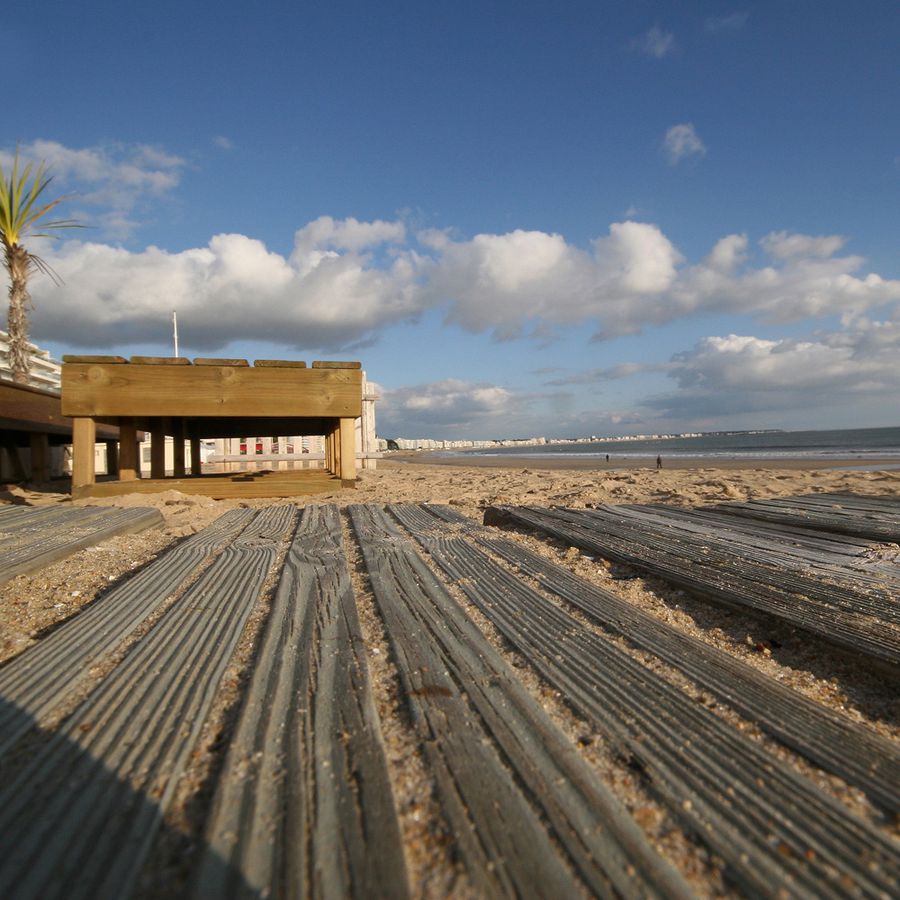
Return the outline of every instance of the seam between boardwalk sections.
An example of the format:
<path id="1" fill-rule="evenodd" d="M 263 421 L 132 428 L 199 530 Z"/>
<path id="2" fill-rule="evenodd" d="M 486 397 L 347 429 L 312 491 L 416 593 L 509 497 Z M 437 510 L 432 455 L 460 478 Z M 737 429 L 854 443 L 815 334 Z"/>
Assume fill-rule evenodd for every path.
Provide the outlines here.
<path id="1" fill-rule="evenodd" d="M 276 507 L 260 512 L 189 590 L 131 650 L 123 661 L 87 698 L 15 782 L 0 793 L 0 893 L 18 898 L 117 898 L 127 894 L 144 859 L 208 711 L 219 682 L 283 539 L 297 515 L 294 507 Z"/>
<path id="2" fill-rule="evenodd" d="M 400 835 L 347 564 L 343 551 L 338 508 L 310 506 L 305 509 L 286 560 L 207 825 L 206 849 L 192 889 L 195 896 L 223 898 L 254 895 L 278 897 L 407 897 L 408 891 Z"/>
<path id="3" fill-rule="evenodd" d="M 846 718 L 837 715 L 720 650 L 668 626 L 607 591 L 594 586 L 518 544 L 467 521 L 464 534 L 520 572 L 537 580 L 543 590 L 571 605 L 601 627 L 623 635 L 630 643 L 662 659 L 793 749 L 866 792 L 876 804 L 895 816 L 900 810 L 900 753 L 892 742 Z M 445 510 L 429 509 L 435 515 L 447 514 Z M 419 527 L 430 526 L 426 518 Z M 408 519 L 409 513 L 403 511 L 401 517 Z"/>
<path id="4" fill-rule="evenodd" d="M 864 896 L 881 896 L 896 890 L 899 864 L 896 849 L 874 829 L 849 815 L 845 809 L 751 742 L 613 645 L 595 636 L 461 538 L 445 538 L 436 519 L 433 534 L 416 529 L 415 535 L 447 575 L 456 581 L 469 598 L 532 663 L 544 677 L 561 690 L 571 704 L 612 738 L 623 742 L 648 773 L 658 792 L 686 824 L 729 863 L 731 876 L 751 891 L 770 891 L 779 887 L 826 896 L 842 896 L 849 879 Z M 403 507 L 391 508 L 403 518 Z"/>

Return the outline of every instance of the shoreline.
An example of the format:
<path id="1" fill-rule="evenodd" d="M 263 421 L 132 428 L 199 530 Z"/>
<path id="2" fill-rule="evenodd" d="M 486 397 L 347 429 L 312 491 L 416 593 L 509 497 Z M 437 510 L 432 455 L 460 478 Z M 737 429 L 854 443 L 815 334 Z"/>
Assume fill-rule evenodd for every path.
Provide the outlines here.
<path id="1" fill-rule="evenodd" d="M 450 456 L 438 455 L 447 451 L 402 451 L 383 456 L 378 465 L 422 465 L 470 468 L 520 469 L 524 468 L 560 471 L 628 472 L 638 470 L 656 470 L 656 456 L 616 457 L 612 455 L 608 463 L 603 456 L 571 455 L 565 456 L 514 454 L 492 456 L 463 453 Z M 663 470 L 761 470 L 816 471 L 820 470 L 869 471 L 887 471 L 900 468 L 900 457 L 894 456 L 877 457 L 854 455 L 830 458 L 798 457 L 683 457 L 662 455 Z"/>

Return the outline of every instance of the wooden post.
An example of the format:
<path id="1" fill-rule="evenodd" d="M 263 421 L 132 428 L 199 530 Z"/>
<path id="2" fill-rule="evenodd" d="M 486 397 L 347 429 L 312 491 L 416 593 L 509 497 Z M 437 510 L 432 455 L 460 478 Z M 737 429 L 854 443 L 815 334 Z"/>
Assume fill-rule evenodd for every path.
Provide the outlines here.
<path id="1" fill-rule="evenodd" d="M 327 471 L 333 471 L 334 463 L 332 452 L 333 449 L 332 444 L 333 431 L 329 429 L 324 438 L 324 453 L 325 457 L 324 464 Z"/>
<path id="2" fill-rule="evenodd" d="M 173 439 L 173 474 L 176 478 L 185 476 L 185 438 L 184 419 L 176 418 L 172 421 L 171 428 Z"/>
<path id="3" fill-rule="evenodd" d="M 155 418 L 152 423 L 151 432 L 151 479 L 161 479 L 165 477 L 165 431 L 163 421 L 159 418 Z"/>
<path id="4" fill-rule="evenodd" d="M 121 418 L 119 422 L 120 441 L 119 460 L 119 481 L 133 481 L 140 478 L 139 448 L 137 443 L 135 421 L 130 418 Z"/>
<path id="5" fill-rule="evenodd" d="M 119 470 L 119 465 L 118 442 L 110 440 L 105 441 L 106 455 L 106 469 L 108 475 L 118 478 Z"/>
<path id="6" fill-rule="evenodd" d="M 29 436 L 30 440 L 31 460 L 31 477 L 33 482 L 46 482 L 50 480 L 50 455 L 49 438 L 46 433 L 38 433 L 32 432 Z"/>
<path id="7" fill-rule="evenodd" d="M 191 475 L 196 476 L 201 475 L 202 467 L 201 446 L 199 437 L 190 437 L 190 459 Z"/>
<path id="8" fill-rule="evenodd" d="M 339 422 L 340 464 L 340 477 L 342 481 L 356 481 L 356 439 L 355 418 L 341 418 Z"/>
<path id="9" fill-rule="evenodd" d="M 73 422 L 73 435 L 72 486 L 73 496 L 78 491 L 91 488 L 95 483 L 95 450 L 96 424 L 94 419 L 90 417 L 74 417 Z"/>

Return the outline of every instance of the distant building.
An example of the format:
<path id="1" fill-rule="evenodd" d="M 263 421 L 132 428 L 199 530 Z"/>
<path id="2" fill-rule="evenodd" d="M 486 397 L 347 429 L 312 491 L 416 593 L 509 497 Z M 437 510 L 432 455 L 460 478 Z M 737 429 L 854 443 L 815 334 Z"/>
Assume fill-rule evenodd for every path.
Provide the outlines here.
<path id="1" fill-rule="evenodd" d="M 61 383 L 61 364 L 52 358 L 48 351 L 41 349 L 30 341 L 27 345 L 31 366 L 27 383 L 29 386 L 54 391 L 59 391 Z M 0 330 L 0 379 L 12 381 L 12 373 L 9 363 L 9 337 L 7 332 Z"/>

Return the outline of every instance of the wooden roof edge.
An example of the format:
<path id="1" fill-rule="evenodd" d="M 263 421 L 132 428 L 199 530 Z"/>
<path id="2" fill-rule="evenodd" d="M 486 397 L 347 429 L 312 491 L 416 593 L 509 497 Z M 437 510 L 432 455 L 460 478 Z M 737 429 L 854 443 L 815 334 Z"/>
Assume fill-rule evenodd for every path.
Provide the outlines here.
<path id="1" fill-rule="evenodd" d="M 130 363 L 136 365 L 167 365 L 188 366 L 192 364 L 188 358 L 180 357 L 165 357 L 143 356 L 131 356 Z"/>

